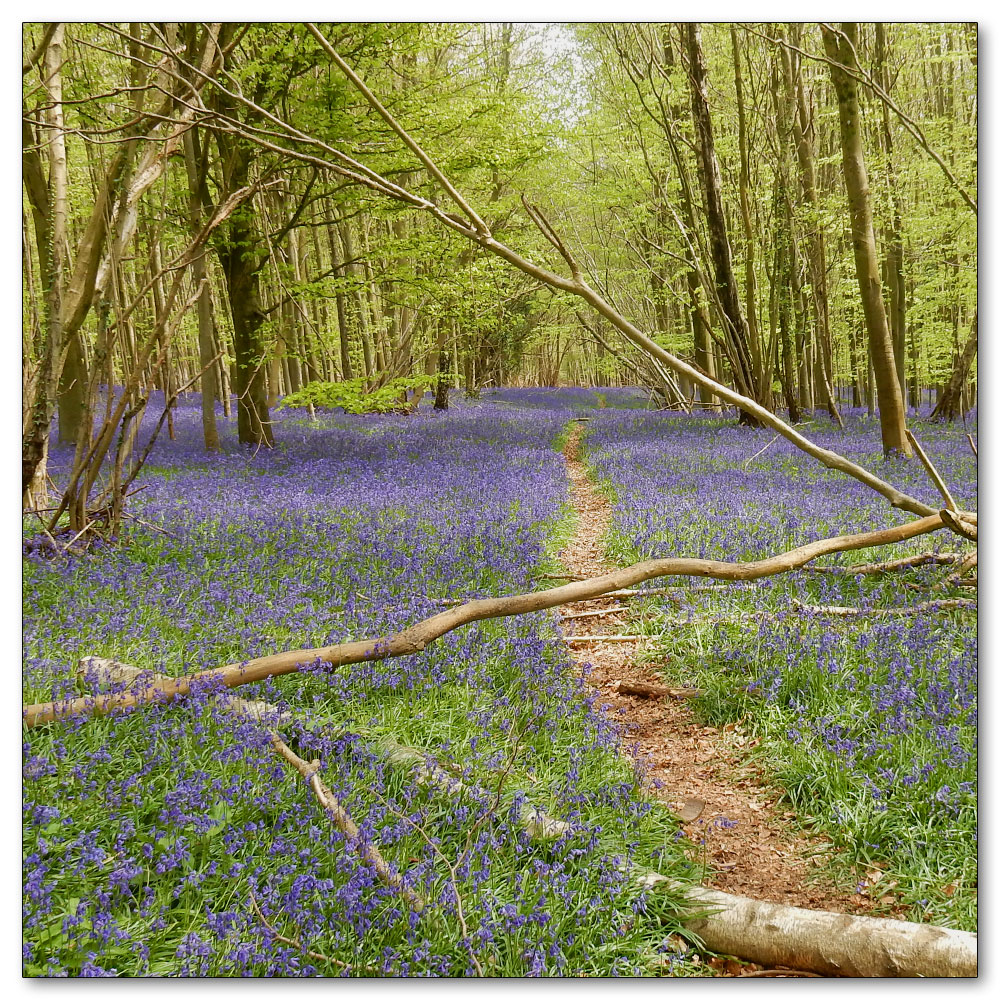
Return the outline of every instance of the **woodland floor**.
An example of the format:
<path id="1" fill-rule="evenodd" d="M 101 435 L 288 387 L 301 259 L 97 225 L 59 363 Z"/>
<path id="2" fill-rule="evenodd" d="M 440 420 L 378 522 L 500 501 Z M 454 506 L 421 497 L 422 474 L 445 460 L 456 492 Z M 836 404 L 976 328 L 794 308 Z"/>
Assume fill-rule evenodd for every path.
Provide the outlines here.
<path id="1" fill-rule="evenodd" d="M 840 890 L 823 876 L 823 856 L 831 847 L 823 837 L 805 835 L 796 828 L 794 814 L 782 810 L 780 789 L 768 785 L 758 767 L 747 759 L 747 742 L 737 725 L 722 730 L 701 724 L 688 701 L 665 698 L 655 700 L 618 694 L 618 684 L 625 680 L 671 685 L 667 664 L 639 661 L 643 638 L 632 641 L 570 643 L 570 654 L 577 663 L 590 665 L 589 681 L 625 728 L 626 743 L 636 745 L 639 759 L 646 763 L 651 791 L 682 819 L 684 834 L 696 844 L 704 843 L 705 885 L 725 892 L 807 908 L 858 914 L 872 909 L 871 901 L 860 895 Z M 575 423 L 564 449 L 576 522 L 575 534 L 560 555 L 567 572 L 580 577 L 593 577 L 617 568 L 603 557 L 603 541 L 611 520 L 610 505 L 593 484 L 578 455 L 584 424 Z M 629 631 L 630 610 L 626 601 L 599 599 L 561 607 L 563 635 L 583 636 L 620 635 Z M 571 617 L 583 610 L 609 612 L 589 617 Z"/>

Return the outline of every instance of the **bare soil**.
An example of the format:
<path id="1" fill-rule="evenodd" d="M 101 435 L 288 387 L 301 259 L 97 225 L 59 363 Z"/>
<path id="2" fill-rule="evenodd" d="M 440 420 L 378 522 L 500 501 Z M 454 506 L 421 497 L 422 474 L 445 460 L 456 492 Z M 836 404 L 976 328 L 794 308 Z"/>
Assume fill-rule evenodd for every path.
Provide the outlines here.
<path id="1" fill-rule="evenodd" d="M 627 743 L 636 745 L 637 756 L 647 764 L 650 790 L 681 818 L 684 834 L 697 845 L 707 865 L 703 884 L 722 891 L 790 905 L 849 913 L 872 912 L 874 900 L 835 888 L 825 876 L 823 856 L 832 846 L 823 837 L 807 837 L 795 828 L 795 815 L 778 803 L 782 792 L 767 782 L 757 765 L 747 758 L 754 745 L 736 724 L 722 730 L 701 724 L 688 701 L 665 698 L 655 700 L 618 694 L 617 687 L 624 680 L 671 684 L 672 678 L 657 674 L 654 664 L 636 662 L 643 640 L 638 636 L 635 642 L 590 640 L 570 643 L 570 654 L 579 664 L 590 663 L 589 681 L 624 725 Z M 560 556 L 568 573 L 589 578 L 616 568 L 603 557 L 603 541 L 612 518 L 608 502 L 594 487 L 578 457 L 583 424 L 575 423 L 564 450 L 577 522 L 576 532 Z M 599 599 L 561 607 L 563 635 L 580 636 L 621 635 L 629 631 L 629 609 L 626 601 Z M 608 612 L 597 616 L 576 617 L 583 610 Z M 895 915 L 882 906 L 879 914 Z"/>

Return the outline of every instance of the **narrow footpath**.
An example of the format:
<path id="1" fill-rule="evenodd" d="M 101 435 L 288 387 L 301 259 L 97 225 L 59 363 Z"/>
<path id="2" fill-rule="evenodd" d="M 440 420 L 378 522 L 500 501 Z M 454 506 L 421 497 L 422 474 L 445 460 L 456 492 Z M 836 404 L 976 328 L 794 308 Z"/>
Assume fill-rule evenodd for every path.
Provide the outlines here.
<path id="1" fill-rule="evenodd" d="M 760 771 L 748 759 L 748 739 L 737 725 L 721 730 L 699 724 L 686 698 L 665 697 L 654 700 L 619 693 L 622 682 L 645 682 L 668 686 L 671 679 L 656 675 L 655 664 L 637 662 L 643 639 L 625 640 L 630 614 L 627 600 L 600 598 L 561 607 L 561 629 L 575 662 L 591 664 L 590 683 L 624 726 L 627 744 L 637 744 L 638 757 L 647 764 L 650 790 L 681 818 L 685 835 L 702 848 L 709 868 L 703 884 L 722 891 L 795 906 L 861 914 L 872 908 L 870 901 L 861 896 L 834 892 L 808 876 L 824 866 L 823 853 L 830 845 L 821 838 L 804 839 L 789 824 L 795 818 L 776 803 L 778 792 L 762 783 Z M 585 424 L 574 421 L 564 451 L 577 523 L 574 535 L 561 555 L 564 568 L 575 577 L 593 577 L 617 568 L 603 557 L 603 542 L 611 521 L 610 504 L 594 487 L 578 454 Z M 600 640 L 599 636 L 616 636 L 618 641 Z"/>

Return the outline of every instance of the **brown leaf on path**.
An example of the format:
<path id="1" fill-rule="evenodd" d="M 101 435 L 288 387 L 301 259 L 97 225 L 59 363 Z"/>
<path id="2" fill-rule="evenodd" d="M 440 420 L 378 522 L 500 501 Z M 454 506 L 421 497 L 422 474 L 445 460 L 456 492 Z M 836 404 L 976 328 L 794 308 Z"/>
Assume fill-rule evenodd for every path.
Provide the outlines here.
<path id="1" fill-rule="evenodd" d="M 685 822 L 691 822 L 698 818 L 704 810 L 706 804 L 703 800 L 696 798 L 686 798 L 682 807 L 678 810 L 675 810 L 676 814 Z"/>

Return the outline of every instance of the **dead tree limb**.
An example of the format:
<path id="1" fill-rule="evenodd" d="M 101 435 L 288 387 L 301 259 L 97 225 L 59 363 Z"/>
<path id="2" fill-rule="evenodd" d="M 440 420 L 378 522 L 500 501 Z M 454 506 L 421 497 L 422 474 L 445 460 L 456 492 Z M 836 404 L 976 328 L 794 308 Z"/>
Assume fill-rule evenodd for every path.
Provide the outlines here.
<path id="1" fill-rule="evenodd" d="M 412 769 L 416 783 L 434 788 L 454 797 L 466 792 L 480 792 L 449 773 L 429 754 L 418 749 L 401 745 L 390 739 L 380 740 L 377 749 L 391 765 L 408 767 Z M 102 657 L 84 657 L 80 662 L 77 675 L 98 684 L 133 684 L 140 680 L 170 680 L 165 676 Z M 295 715 L 265 701 L 230 698 L 219 704 L 222 710 L 235 715 L 250 718 L 269 726 L 285 726 L 295 721 Z M 521 807 L 519 820 L 532 839 L 555 839 L 570 831 L 570 824 L 552 817 L 526 800 Z"/>
<path id="2" fill-rule="evenodd" d="M 769 965 L 781 965 L 828 975 L 859 977 L 976 977 L 978 973 L 978 937 L 974 933 L 905 921 L 810 910 L 728 894 L 707 888 L 687 886 L 653 872 L 640 880 L 649 889 L 659 884 L 673 891 L 681 891 L 698 914 L 684 923 L 710 950 Z"/>
<path id="3" fill-rule="evenodd" d="M 938 490 L 945 502 L 945 507 L 953 511 L 957 511 L 958 507 L 948 488 L 940 474 L 929 457 L 924 451 L 910 429 L 906 428 L 906 436 L 935 486 Z"/>
<path id="4" fill-rule="evenodd" d="M 319 777 L 319 760 L 307 762 L 292 751 L 275 731 L 270 730 L 269 734 L 272 746 L 277 754 L 298 771 L 306 779 L 319 804 L 330 816 L 337 827 L 363 858 L 370 863 L 381 881 L 400 895 L 415 912 L 419 913 L 426 907 L 424 900 L 403 883 L 401 876 L 390 867 L 376 846 L 365 841 L 357 825 L 330 790 Z"/>
<path id="5" fill-rule="evenodd" d="M 966 538 L 978 543 L 978 534 L 977 521 L 971 519 L 966 512 L 956 512 L 944 508 L 940 513 L 941 519 L 948 528 Z"/>
<path id="6" fill-rule="evenodd" d="M 374 661 L 419 652 L 446 633 L 472 622 L 539 611 L 598 596 L 662 576 L 691 576 L 740 581 L 758 579 L 797 569 L 819 556 L 904 541 L 942 528 L 946 510 L 906 524 L 876 531 L 819 540 L 756 562 L 736 563 L 692 558 L 671 558 L 646 561 L 596 577 L 538 592 L 474 600 L 439 613 L 389 637 L 360 640 L 315 648 L 291 650 L 174 678 L 155 681 L 138 690 L 28 705 L 21 710 L 24 723 L 29 727 L 81 715 L 99 715 L 165 701 L 221 685 L 230 688 L 300 671 L 304 667 L 328 663 L 330 670 L 353 663 Z"/>
<path id="7" fill-rule="evenodd" d="M 846 606 L 825 606 L 805 604 L 794 599 L 790 602 L 799 611 L 820 615 L 839 617 L 851 617 L 873 615 L 905 616 L 931 612 L 968 609 L 969 610 L 978 610 L 978 602 L 972 599 L 957 598 L 925 602 L 911 607 L 891 608 L 861 608 Z"/>
<path id="8" fill-rule="evenodd" d="M 855 566 L 809 566 L 805 568 L 808 572 L 846 576 L 872 575 L 927 565 L 951 565 L 963 559 L 960 553 L 951 552 L 937 553 L 929 552 L 918 555 L 885 562 L 862 564 Z"/>

